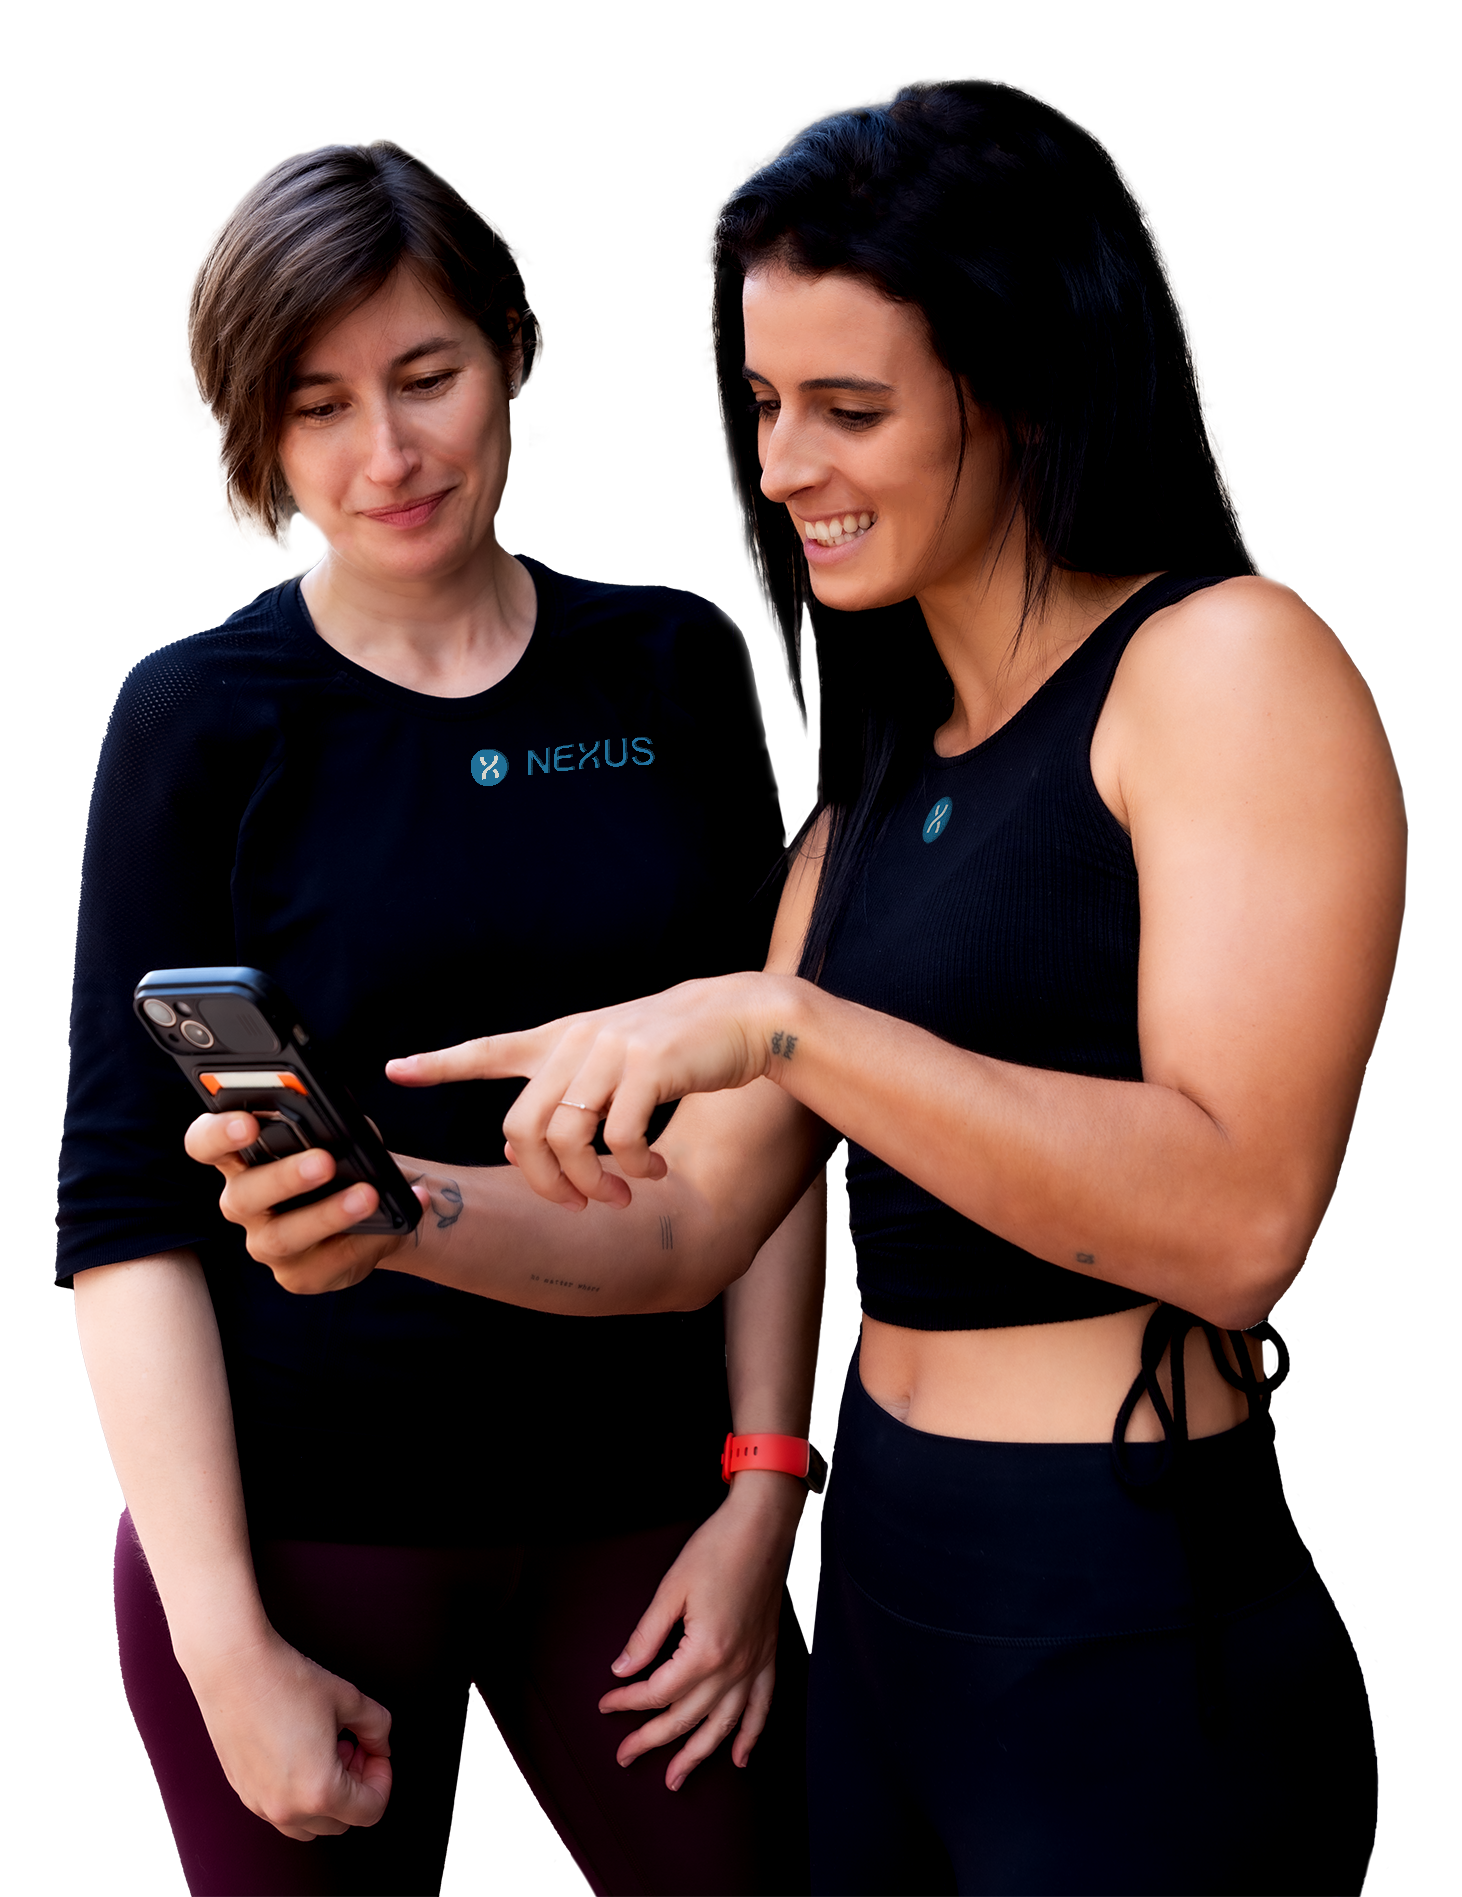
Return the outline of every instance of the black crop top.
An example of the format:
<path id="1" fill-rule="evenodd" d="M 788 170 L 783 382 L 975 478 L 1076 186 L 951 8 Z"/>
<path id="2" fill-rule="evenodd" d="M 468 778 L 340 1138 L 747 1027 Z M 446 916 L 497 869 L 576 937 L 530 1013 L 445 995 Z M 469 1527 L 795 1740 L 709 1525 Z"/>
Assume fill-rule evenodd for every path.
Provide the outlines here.
<path id="1" fill-rule="evenodd" d="M 916 1024 L 954 1044 L 1012 1064 L 1112 1079 L 1142 1079 L 1137 1029 L 1138 882 L 1130 840 L 1103 803 L 1091 778 L 1090 743 L 1119 659 L 1136 630 L 1151 614 L 1218 580 L 1164 574 L 1143 587 L 1097 628 L 1008 722 L 971 751 L 945 760 L 929 750 L 917 782 L 891 815 L 871 857 L 865 880 L 833 938 L 820 983 L 830 992 Z M 862 1306 L 876 1320 L 919 1330 L 981 1329 L 1074 1320 L 1138 1307 L 1146 1296 L 1049 1263 L 964 1217 L 851 1141 L 848 1185 Z"/>

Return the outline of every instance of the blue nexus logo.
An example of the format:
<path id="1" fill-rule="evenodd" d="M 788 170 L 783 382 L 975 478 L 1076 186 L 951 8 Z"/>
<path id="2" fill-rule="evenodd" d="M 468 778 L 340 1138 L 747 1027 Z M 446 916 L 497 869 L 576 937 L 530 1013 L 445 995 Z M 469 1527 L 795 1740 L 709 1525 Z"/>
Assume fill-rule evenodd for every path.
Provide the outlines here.
<path id="1" fill-rule="evenodd" d="M 952 811 L 952 798 L 946 796 L 940 798 L 931 808 L 924 821 L 922 831 L 922 839 L 928 845 L 939 838 L 947 827 Z"/>
<path id="2" fill-rule="evenodd" d="M 501 783 L 508 773 L 508 761 L 502 753 L 494 749 L 481 749 L 472 757 L 470 766 L 473 780 L 480 785 L 490 787 Z"/>

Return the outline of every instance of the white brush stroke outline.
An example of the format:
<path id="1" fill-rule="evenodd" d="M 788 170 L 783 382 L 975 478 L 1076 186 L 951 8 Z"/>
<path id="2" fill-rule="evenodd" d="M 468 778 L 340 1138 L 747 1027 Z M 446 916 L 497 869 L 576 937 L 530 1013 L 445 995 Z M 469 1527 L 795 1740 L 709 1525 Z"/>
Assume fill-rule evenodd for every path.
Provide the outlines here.
<path id="1" fill-rule="evenodd" d="M 768 629 L 743 565 L 723 470 L 696 360 L 696 317 L 700 303 L 700 235 L 727 173 L 719 157 L 712 157 L 710 174 L 702 188 L 685 230 L 685 263 L 681 272 L 681 361 L 685 367 L 685 386 L 700 438 L 700 464 L 705 477 L 705 525 L 721 525 L 721 551 L 727 563 L 720 590 L 755 633 L 775 729 L 767 741 L 782 803 L 810 807 L 817 794 L 817 661 L 812 650 L 812 619 L 802 627 L 802 686 L 808 697 L 808 733 L 804 739 L 776 640 Z"/>
<path id="2" fill-rule="evenodd" d="M 467 185 L 483 208 L 505 219 L 537 261 L 549 295 L 546 304 L 533 299 L 533 309 L 544 323 L 544 347 L 538 373 L 519 396 L 531 422 L 545 423 L 575 361 L 575 313 L 554 220 L 545 217 L 539 232 L 485 176 L 448 149 L 430 128 L 393 112 L 374 112 L 369 123 L 334 112 L 287 112 L 221 172 L 185 230 L 152 303 L 152 424 L 159 485 L 173 487 L 173 452 L 167 436 L 167 321 L 182 275 L 214 219 L 252 171 L 268 157 L 313 137 L 395 138 L 422 148 Z M 533 282 L 521 257 L 517 262 L 531 295 Z M 199 441 L 199 477 L 203 466 L 203 442 Z"/>

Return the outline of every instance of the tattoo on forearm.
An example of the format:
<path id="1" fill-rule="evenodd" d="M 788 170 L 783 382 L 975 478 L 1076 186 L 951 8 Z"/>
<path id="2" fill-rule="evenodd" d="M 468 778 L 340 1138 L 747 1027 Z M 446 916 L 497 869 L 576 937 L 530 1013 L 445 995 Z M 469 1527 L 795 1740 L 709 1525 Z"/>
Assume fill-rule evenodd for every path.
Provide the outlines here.
<path id="1" fill-rule="evenodd" d="M 771 1033 L 770 1044 L 772 1053 L 788 1061 L 792 1059 L 799 1039 L 797 1035 L 778 1030 Z"/>
<path id="2" fill-rule="evenodd" d="M 1090 1265 L 1096 1262 L 1094 1254 L 1084 1251 L 1078 1251 L 1075 1255 L 1076 1263 L 1081 1264 Z"/>
<path id="3" fill-rule="evenodd" d="M 673 1225 L 671 1217 L 661 1214 L 659 1218 L 660 1238 L 660 1247 L 662 1251 L 674 1250 Z"/>
<path id="4" fill-rule="evenodd" d="M 590 1293 L 598 1293 L 601 1289 L 600 1285 L 556 1277 L 545 1277 L 535 1271 L 528 1274 L 530 1282 L 543 1284 L 547 1286 Z"/>
<path id="5" fill-rule="evenodd" d="M 430 1211 L 435 1215 L 437 1230 L 448 1230 L 458 1222 L 465 1208 L 461 1190 L 456 1180 L 448 1180 L 434 1189 L 429 1184 Z M 424 1219 L 414 1228 L 413 1246 L 419 1248 L 422 1242 Z M 406 1175 L 408 1185 L 413 1187 L 427 1178 L 423 1172 Z"/>

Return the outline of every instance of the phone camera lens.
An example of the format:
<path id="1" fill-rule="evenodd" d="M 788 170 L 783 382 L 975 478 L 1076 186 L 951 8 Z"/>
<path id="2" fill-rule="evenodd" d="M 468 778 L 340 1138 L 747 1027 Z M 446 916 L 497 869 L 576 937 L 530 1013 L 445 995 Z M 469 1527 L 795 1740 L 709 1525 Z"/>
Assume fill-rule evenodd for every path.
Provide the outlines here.
<path id="1" fill-rule="evenodd" d="M 189 1020 L 182 1023 L 182 1035 L 193 1045 L 200 1048 L 210 1048 L 214 1042 L 214 1036 L 200 1021 Z"/>
<path id="2" fill-rule="evenodd" d="M 143 1003 L 143 1011 L 151 1021 L 165 1028 L 173 1027 L 178 1019 L 176 1013 L 167 1003 L 157 999 L 149 999 Z"/>

